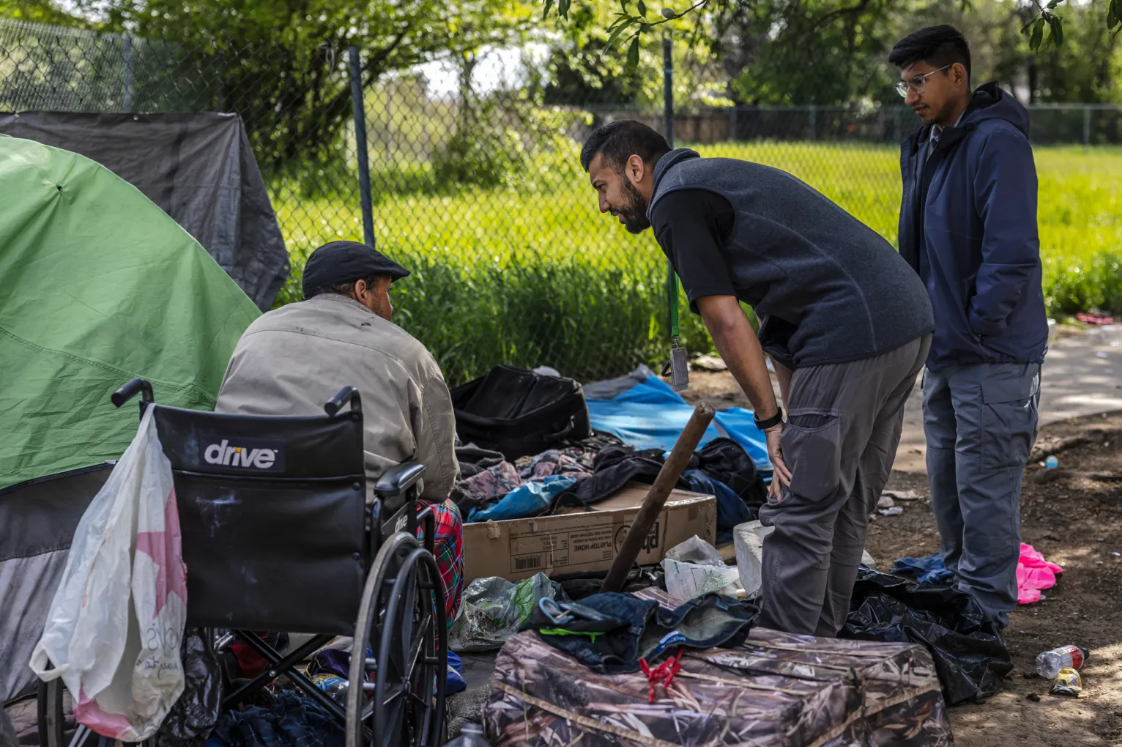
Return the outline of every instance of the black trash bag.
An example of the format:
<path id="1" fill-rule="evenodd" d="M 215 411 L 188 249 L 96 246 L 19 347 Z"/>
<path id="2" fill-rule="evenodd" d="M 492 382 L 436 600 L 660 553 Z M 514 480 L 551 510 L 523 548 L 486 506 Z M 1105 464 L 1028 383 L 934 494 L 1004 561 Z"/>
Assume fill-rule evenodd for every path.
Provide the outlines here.
<path id="1" fill-rule="evenodd" d="M 861 567 L 854 590 L 849 617 L 837 637 L 857 640 L 918 643 L 923 645 L 932 653 L 946 702 L 950 706 L 991 697 L 1001 690 L 1004 677 L 1013 670 L 1013 663 L 997 628 L 983 617 L 980 607 L 968 594 L 948 586 L 922 586 L 908 580 Z"/>
<path id="2" fill-rule="evenodd" d="M 166 717 L 157 734 L 157 747 L 202 747 L 217 723 L 223 696 L 223 676 L 211 639 L 206 636 L 206 631 L 198 628 L 188 628 L 185 632 L 181 650 L 185 680 L 185 689 Z"/>

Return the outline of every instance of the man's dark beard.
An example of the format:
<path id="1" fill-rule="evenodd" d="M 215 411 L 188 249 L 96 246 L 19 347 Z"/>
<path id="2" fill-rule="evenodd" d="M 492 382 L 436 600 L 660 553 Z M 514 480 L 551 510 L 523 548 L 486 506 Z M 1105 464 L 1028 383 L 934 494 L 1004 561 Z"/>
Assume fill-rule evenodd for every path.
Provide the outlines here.
<path id="1" fill-rule="evenodd" d="M 628 199 L 628 204 L 617 212 L 624 220 L 624 226 L 631 234 L 639 234 L 652 226 L 646 214 L 647 204 L 640 192 L 626 179 L 623 182 L 623 190 Z"/>

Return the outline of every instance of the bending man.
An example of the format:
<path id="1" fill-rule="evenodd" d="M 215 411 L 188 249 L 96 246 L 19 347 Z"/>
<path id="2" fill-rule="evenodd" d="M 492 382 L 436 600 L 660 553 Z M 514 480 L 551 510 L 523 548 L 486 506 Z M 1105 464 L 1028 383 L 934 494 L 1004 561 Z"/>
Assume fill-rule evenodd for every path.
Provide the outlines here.
<path id="1" fill-rule="evenodd" d="M 590 137 L 580 155 L 603 212 L 613 213 L 632 234 L 653 226 L 656 238 L 682 280 L 692 311 L 701 315 L 719 352 L 754 407 L 757 426 L 766 433 L 775 479 L 760 518 L 776 530 L 765 539 L 763 625 L 793 633 L 834 636 L 845 621 L 864 543 L 867 520 L 890 473 L 902 427 L 903 408 L 928 352 L 933 323 L 930 301 L 916 275 L 885 240 L 810 187 L 783 171 L 739 160 L 701 158 L 694 150 L 670 150 L 664 138 L 646 125 L 625 120 L 604 126 Z M 789 413 L 786 425 L 775 398 L 763 353 L 772 356 Z M 761 321 L 758 339 L 739 303 L 751 304 Z"/>

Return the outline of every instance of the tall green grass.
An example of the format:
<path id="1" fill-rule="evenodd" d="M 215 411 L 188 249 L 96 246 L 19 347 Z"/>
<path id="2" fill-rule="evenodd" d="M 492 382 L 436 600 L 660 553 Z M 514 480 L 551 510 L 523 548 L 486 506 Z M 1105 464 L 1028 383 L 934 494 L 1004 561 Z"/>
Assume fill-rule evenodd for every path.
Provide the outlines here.
<path id="1" fill-rule="evenodd" d="M 665 295 L 665 260 L 650 234 L 629 236 L 614 218 L 598 214 L 595 196 L 578 164 L 576 143 L 525 160 L 509 187 L 489 190 L 456 188 L 441 182 L 427 164 L 373 171 L 375 233 L 379 248 L 415 272 L 393 290 L 398 322 L 432 349 L 450 381 L 465 381 L 501 361 L 527 366 L 550 365 L 584 380 L 619 374 L 640 362 L 661 363 L 669 343 Z M 1036 148 L 1040 190 L 1038 214 L 1046 299 L 1053 314 L 1093 308 L 1122 312 L 1122 202 L 1117 189 L 1122 177 L 1122 148 Z M 900 192 L 898 151 L 895 147 L 766 142 L 701 147 L 703 155 L 741 158 L 779 167 L 806 181 L 895 243 Z M 294 273 L 277 303 L 299 300 L 299 279 L 304 257 L 319 244 L 337 238 L 362 238 L 357 200 L 273 198 L 294 262 Z M 691 351 L 709 350 L 712 344 L 698 318 L 688 313 L 682 300 L 682 338 Z"/>

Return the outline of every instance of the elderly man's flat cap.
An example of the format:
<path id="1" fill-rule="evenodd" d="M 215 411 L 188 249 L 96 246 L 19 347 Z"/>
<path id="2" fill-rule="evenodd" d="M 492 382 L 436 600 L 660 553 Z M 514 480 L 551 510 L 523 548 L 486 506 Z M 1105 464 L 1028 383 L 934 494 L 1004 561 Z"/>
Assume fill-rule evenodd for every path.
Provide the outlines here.
<path id="1" fill-rule="evenodd" d="M 334 241 L 317 248 L 310 256 L 305 267 L 302 286 L 305 298 L 309 298 L 325 289 L 377 275 L 389 276 L 393 281 L 409 276 L 408 271 L 371 247 L 357 242 L 349 241 Z"/>

